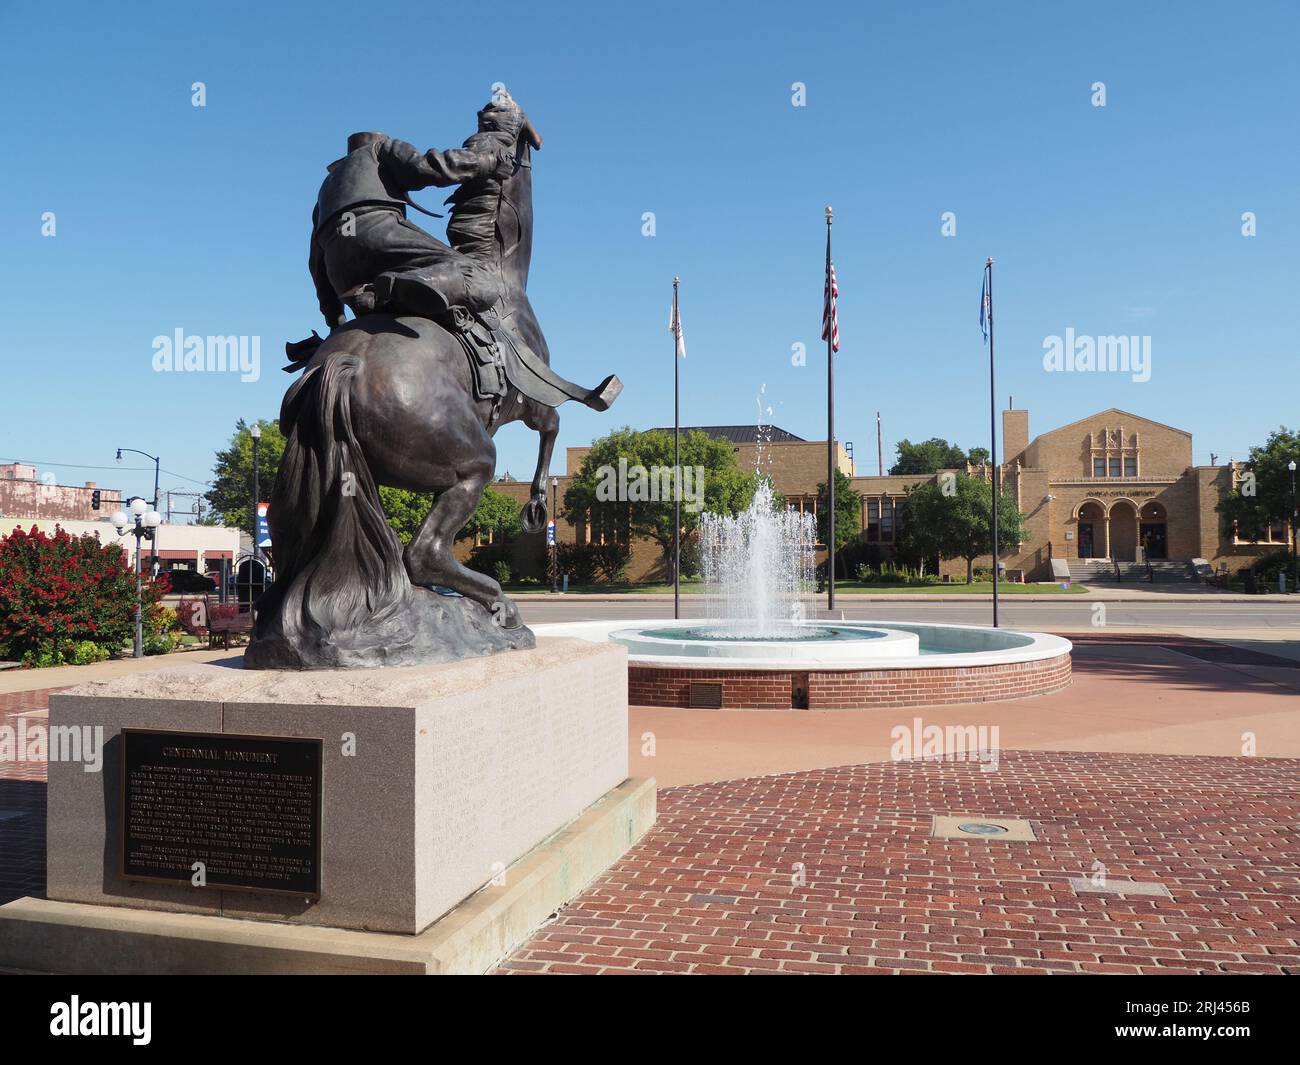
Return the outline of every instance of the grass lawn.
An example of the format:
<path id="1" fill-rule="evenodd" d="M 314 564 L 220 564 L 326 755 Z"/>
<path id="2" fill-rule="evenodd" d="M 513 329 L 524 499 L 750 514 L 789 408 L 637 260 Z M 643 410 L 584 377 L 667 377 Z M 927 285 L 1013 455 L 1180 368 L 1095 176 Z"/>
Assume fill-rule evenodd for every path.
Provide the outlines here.
<path id="1" fill-rule="evenodd" d="M 870 594 L 897 594 L 992 595 L 992 582 L 915 585 L 868 583 L 844 580 L 836 583 L 836 592 Z M 568 594 L 616 595 L 625 594 L 672 594 L 672 585 L 663 583 L 613 585 L 609 584 L 570 585 Z M 1085 585 L 1075 583 L 1067 590 L 1056 584 L 1021 584 L 999 583 L 999 595 L 1017 595 L 1034 594 L 1061 595 L 1082 594 L 1090 591 Z M 505 586 L 505 591 L 512 596 L 535 594 L 550 594 L 549 585 L 522 584 Z M 701 582 L 682 583 L 681 590 L 683 595 L 703 594 L 708 590 Z M 808 594 L 815 594 L 811 588 Z"/>

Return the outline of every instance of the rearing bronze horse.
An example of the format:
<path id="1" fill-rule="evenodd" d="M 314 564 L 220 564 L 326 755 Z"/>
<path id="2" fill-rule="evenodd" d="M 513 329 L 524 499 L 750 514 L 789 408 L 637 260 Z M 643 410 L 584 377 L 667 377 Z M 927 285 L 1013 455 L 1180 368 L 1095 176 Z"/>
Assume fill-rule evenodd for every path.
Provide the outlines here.
<path id="1" fill-rule="evenodd" d="M 459 339 L 432 319 L 379 313 L 367 315 L 331 331 L 284 397 L 279 423 L 287 443 L 271 498 L 270 521 L 277 580 L 258 604 L 254 638 L 245 657 L 246 668 L 323 668 L 441 661 L 532 645 L 533 637 L 496 581 L 459 563 L 453 555 L 454 537 L 472 515 L 495 470 L 494 432 L 500 425 L 519 419 L 540 434 L 538 461 L 528 501 L 520 515 L 527 530 L 536 532 L 546 524 L 546 482 L 560 418 L 554 408 L 510 388 L 503 399 L 476 399 L 471 366 Z M 515 172 L 500 184 L 492 246 L 477 251 L 500 276 L 504 295 L 501 320 L 549 364 L 549 350 L 526 292 L 532 245 L 531 151 L 542 141 L 525 119 L 515 141 Z M 385 518 L 377 491 L 380 484 L 437 496 L 406 551 Z M 622 387 L 612 375 L 594 390 L 610 402 Z M 575 396 L 555 393 L 556 404 Z M 448 229 L 455 236 L 456 210 Z"/>

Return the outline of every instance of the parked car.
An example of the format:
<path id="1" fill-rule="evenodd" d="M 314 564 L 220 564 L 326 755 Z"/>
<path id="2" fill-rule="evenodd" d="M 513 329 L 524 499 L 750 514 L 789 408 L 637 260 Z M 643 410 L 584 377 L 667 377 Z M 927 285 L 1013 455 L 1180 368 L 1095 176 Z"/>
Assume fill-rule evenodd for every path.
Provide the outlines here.
<path id="1" fill-rule="evenodd" d="M 213 592 L 216 588 L 215 582 L 210 578 L 191 570 L 178 569 L 170 571 L 167 575 L 170 581 L 171 591 L 177 594 L 197 594 Z"/>

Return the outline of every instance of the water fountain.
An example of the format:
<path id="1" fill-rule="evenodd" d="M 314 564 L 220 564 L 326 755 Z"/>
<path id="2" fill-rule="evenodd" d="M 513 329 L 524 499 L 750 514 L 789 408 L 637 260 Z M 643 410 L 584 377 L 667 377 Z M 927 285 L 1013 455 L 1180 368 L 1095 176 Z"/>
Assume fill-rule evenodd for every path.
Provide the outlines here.
<path id="1" fill-rule="evenodd" d="M 734 516 L 703 513 L 698 532 L 704 582 L 713 594 L 708 599 L 710 621 L 705 630 L 717 638 L 747 638 L 798 637 L 806 614 L 804 598 L 814 577 L 815 519 L 792 508 L 776 506 L 771 481 L 762 477 L 748 509 Z"/>
<path id="2" fill-rule="evenodd" d="M 620 643 L 628 648 L 629 702 L 638 705 L 740 709 L 859 709 L 982 701 L 1042 694 L 1070 684 L 1070 642 L 1055 636 L 973 626 L 816 620 L 812 597 L 816 533 L 813 516 L 775 505 L 771 481 L 763 476 L 749 506 L 737 515 L 702 514 L 699 529 L 703 573 L 709 594 L 702 598 L 707 618 L 691 623 L 604 621 L 534 626 L 538 637 L 561 636 Z"/>

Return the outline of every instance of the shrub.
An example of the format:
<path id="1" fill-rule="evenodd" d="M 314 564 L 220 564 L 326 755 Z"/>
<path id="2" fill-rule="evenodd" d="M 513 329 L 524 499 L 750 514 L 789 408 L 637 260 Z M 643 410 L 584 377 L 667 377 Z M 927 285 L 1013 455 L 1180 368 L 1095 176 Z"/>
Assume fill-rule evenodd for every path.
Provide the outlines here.
<path id="1" fill-rule="evenodd" d="M 74 665 L 83 665 L 107 660 L 109 656 L 108 649 L 87 639 L 79 642 L 64 650 L 64 656 L 66 663 Z"/>
<path id="2" fill-rule="evenodd" d="M 29 649 L 23 653 L 22 660 L 24 666 L 30 668 L 49 668 L 59 666 L 64 664 L 62 652 L 56 649 L 51 642 L 43 641 L 35 647 Z"/>
<path id="3" fill-rule="evenodd" d="M 624 582 L 631 557 L 631 546 L 625 543 L 607 543 L 596 545 L 590 545 L 596 570 L 601 579 L 610 583 Z"/>
<path id="4" fill-rule="evenodd" d="M 464 562 L 467 567 L 477 572 L 490 576 L 495 576 L 501 563 L 509 564 L 508 556 L 511 549 L 510 545 L 500 542 L 485 544 L 474 547 Z"/>
<path id="5" fill-rule="evenodd" d="M 178 640 L 176 636 L 168 632 L 146 634 L 143 639 L 142 646 L 143 651 L 146 656 L 152 656 L 170 653 L 177 646 Z"/>
<path id="6" fill-rule="evenodd" d="M 1276 588 L 1279 572 L 1285 572 L 1289 579 L 1292 573 L 1292 560 L 1289 550 L 1281 549 L 1268 552 L 1258 557 L 1254 562 L 1252 567 L 1256 580 L 1272 588 Z"/>
<path id="7" fill-rule="evenodd" d="M 182 598 L 175 608 L 176 615 L 179 628 L 188 635 L 200 637 L 208 635 L 207 620 L 207 612 L 204 598 Z"/>
<path id="8" fill-rule="evenodd" d="M 500 559 L 493 565 L 493 575 L 499 584 L 504 585 L 509 583 L 512 576 L 512 572 L 510 564 L 504 559 Z"/>
<path id="9" fill-rule="evenodd" d="M 160 603 L 153 603 L 142 617 L 142 626 L 144 633 L 152 635 L 158 635 L 182 631 L 182 626 L 176 610 Z"/>
<path id="10" fill-rule="evenodd" d="M 97 537 L 88 534 L 75 537 L 58 527 L 49 535 L 33 527 L 26 532 L 19 528 L 0 542 L 0 639 L 9 655 L 33 664 L 61 664 L 74 646 L 87 640 L 112 653 L 132 639 L 135 601 L 135 577 L 127 563 L 126 553 L 119 544 L 101 544 Z M 159 614 L 159 601 L 169 587 L 165 575 L 156 580 L 145 576 L 143 599 L 146 624 L 164 624 L 166 619 Z"/>
<path id="11" fill-rule="evenodd" d="M 560 543 L 558 547 L 559 574 L 569 574 L 571 581 L 577 584 L 589 584 L 594 582 L 597 570 L 597 559 L 593 548 L 597 545 L 585 544 Z"/>

